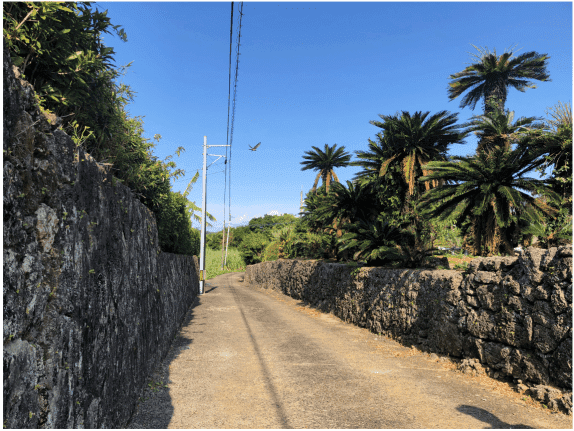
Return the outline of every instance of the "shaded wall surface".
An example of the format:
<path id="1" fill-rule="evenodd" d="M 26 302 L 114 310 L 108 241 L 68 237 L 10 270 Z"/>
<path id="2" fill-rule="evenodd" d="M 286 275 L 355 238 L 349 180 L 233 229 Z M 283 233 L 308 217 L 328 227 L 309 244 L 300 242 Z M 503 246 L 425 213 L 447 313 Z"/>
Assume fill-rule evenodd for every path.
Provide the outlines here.
<path id="1" fill-rule="evenodd" d="M 406 270 L 375 268 L 363 268 L 353 271 L 348 265 L 303 261 L 281 260 L 247 266 L 245 278 L 246 282 L 281 291 L 325 311 L 329 311 L 344 320 L 432 352 L 445 354 L 459 358 L 474 358 L 503 375 L 507 375 L 534 384 L 553 385 L 568 391 L 572 389 L 572 249 L 567 246 L 548 250 L 529 248 L 519 257 L 475 258 L 466 273 L 449 270 Z"/>
<path id="2" fill-rule="evenodd" d="M 198 290 L 197 258 L 159 252 L 156 223 L 152 213 L 124 186 L 116 182 L 106 168 L 78 149 L 67 135 L 48 122 L 35 105 L 33 87 L 16 77 L 4 45 L 4 113 L 3 146 L 4 151 L 3 348 L 3 392 L 4 426 L 10 428 L 107 428 L 124 426 L 133 412 L 138 395 L 154 367 L 165 354 Z"/>

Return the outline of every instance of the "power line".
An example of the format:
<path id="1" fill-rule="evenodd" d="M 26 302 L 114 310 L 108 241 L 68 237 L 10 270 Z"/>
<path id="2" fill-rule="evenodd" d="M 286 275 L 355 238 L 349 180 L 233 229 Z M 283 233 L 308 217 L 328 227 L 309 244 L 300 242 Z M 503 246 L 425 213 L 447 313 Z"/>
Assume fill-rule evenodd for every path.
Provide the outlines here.
<path id="1" fill-rule="evenodd" d="M 228 106 L 227 129 L 227 133 L 226 144 L 229 145 L 229 132 L 230 112 L 231 90 L 231 76 L 232 54 L 233 25 L 234 3 L 235 2 L 231 2 L 231 8 L 230 31 L 229 58 L 228 97 Z M 226 145 L 225 168 L 224 191 L 224 197 L 223 220 L 225 220 L 225 213 L 227 182 L 227 160 L 228 162 L 227 153 L 228 148 Z"/>
<path id="2" fill-rule="evenodd" d="M 239 50 L 241 37 L 241 33 L 243 12 L 243 2 L 241 2 L 239 9 L 239 14 L 240 14 L 237 40 L 236 55 L 236 66 L 234 84 L 234 90 L 232 110 L 231 130 L 230 134 L 229 149 L 229 209 L 230 209 L 231 197 L 231 154 L 233 138 L 234 124 L 236 104 L 237 87 L 238 77 L 239 57 L 240 53 Z M 230 210 L 229 211 L 229 220 L 231 220 Z"/>

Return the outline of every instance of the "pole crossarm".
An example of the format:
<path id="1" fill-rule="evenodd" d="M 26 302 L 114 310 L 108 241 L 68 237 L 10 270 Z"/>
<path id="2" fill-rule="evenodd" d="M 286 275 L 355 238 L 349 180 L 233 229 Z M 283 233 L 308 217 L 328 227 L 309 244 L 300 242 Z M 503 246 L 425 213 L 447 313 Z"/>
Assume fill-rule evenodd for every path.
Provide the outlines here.
<path id="1" fill-rule="evenodd" d="M 224 157 L 225 159 L 225 156 L 221 155 L 207 154 L 207 156 L 217 157 L 217 159 L 215 160 L 206 167 L 206 169 L 208 168 L 215 163 L 221 158 Z"/>

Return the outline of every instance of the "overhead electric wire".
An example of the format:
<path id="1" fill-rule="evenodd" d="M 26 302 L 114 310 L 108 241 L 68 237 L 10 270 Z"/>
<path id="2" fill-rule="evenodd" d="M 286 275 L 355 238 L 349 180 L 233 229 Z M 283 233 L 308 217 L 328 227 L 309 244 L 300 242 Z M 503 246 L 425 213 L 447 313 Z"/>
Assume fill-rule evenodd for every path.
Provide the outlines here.
<path id="1" fill-rule="evenodd" d="M 237 41 L 236 54 L 236 66 L 234 84 L 234 91 L 232 109 L 231 129 L 230 133 L 229 148 L 229 159 L 228 163 L 229 167 L 229 208 L 230 210 L 231 198 L 231 154 L 233 138 L 234 124 L 236 103 L 237 87 L 238 76 L 239 58 L 240 53 L 239 51 L 241 35 L 242 22 L 243 12 L 242 13 L 243 5 L 242 1 L 239 7 L 239 21 Z M 231 215 L 229 210 L 229 220 L 231 223 Z"/>
<path id="2" fill-rule="evenodd" d="M 231 2 L 231 8 L 230 31 L 229 58 L 228 97 L 228 109 L 227 126 L 227 130 L 226 145 L 229 145 L 229 132 L 230 112 L 231 90 L 231 74 L 232 56 L 233 34 L 233 22 L 234 6 L 234 2 Z M 227 152 L 229 147 L 226 146 L 225 167 L 224 193 L 224 203 L 223 220 L 225 220 L 225 213 L 227 182 Z"/>

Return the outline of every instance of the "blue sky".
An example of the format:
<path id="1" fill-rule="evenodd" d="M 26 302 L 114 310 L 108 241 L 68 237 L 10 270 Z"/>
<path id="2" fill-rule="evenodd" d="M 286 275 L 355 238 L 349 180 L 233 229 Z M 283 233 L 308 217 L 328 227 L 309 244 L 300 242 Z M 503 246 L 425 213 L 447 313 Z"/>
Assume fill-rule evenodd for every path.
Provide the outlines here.
<path id="1" fill-rule="evenodd" d="M 317 173 L 301 170 L 302 157 L 313 145 L 323 149 L 324 144 L 343 146 L 350 152 L 367 149 L 368 140 L 380 130 L 368 122 L 401 111 L 458 112 L 461 123 L 482 112 L 482 107 L 459 109 L 460 98 L 449 102 L 447 95 L 449 75 L 462 70 L 473 61 L 474 45 L 502 52 L 515 45 L 518 54 L 530 51 L 550 54 L 548 69 L 552 82 L 536 82 L 538 88 L 521 93 L 511 88 L 506 105 L 517 116 L 545 116 L 545 110 L 560 101 L 570 103 L 572 96 L 572 2 L 440 2 L 296 3 L 244 2 L 235 119 L 231 157 L 231 207 L 232 225 L 272 212 L 298 214 L 301 188 L 305 193 L 311 188 Z M 138 95 L 128 108 L 132 116 L 144 116 L 145 136 L 151 139 L 157 133 L 163 137 L 153 153 L 163 159 L 182 145 L 187 150 L 174 160 L 187 174 L 174 183 L 174 190 L 181 192 L 198 169 L 201 175 L 203 136 L 210 145 L 224 145 L 227 139 L 230 15 L 230 2 L 96 2 L 98 9 L 107 9 L 112 24 L 124 26 L 129 42 L 105 35 L 105 43 L 115 49 L 117 66 L 133 62 L 123 79 Z M 224 191 L 223 158 L 208 169 L 207 211 L 217 216 L 216 228 L 223 221 Z M 449 153 L 463 155 L 473 153 L 477 142 L 471 138 L 466 145 L 452 145 Z M 349 167 L 335 170 L 341 181 L 351 180 L 359 168 Z M 189 198 L 201 206 L 201 181 L 197 182 Z M 235 2 L 232 75 L 234 71 L 238 6 Z M 209 148 L 209 154 L 225 154 L 225 148 Z M 255 153 L 247 149 L 259 142 L 263 143 Z"/>

